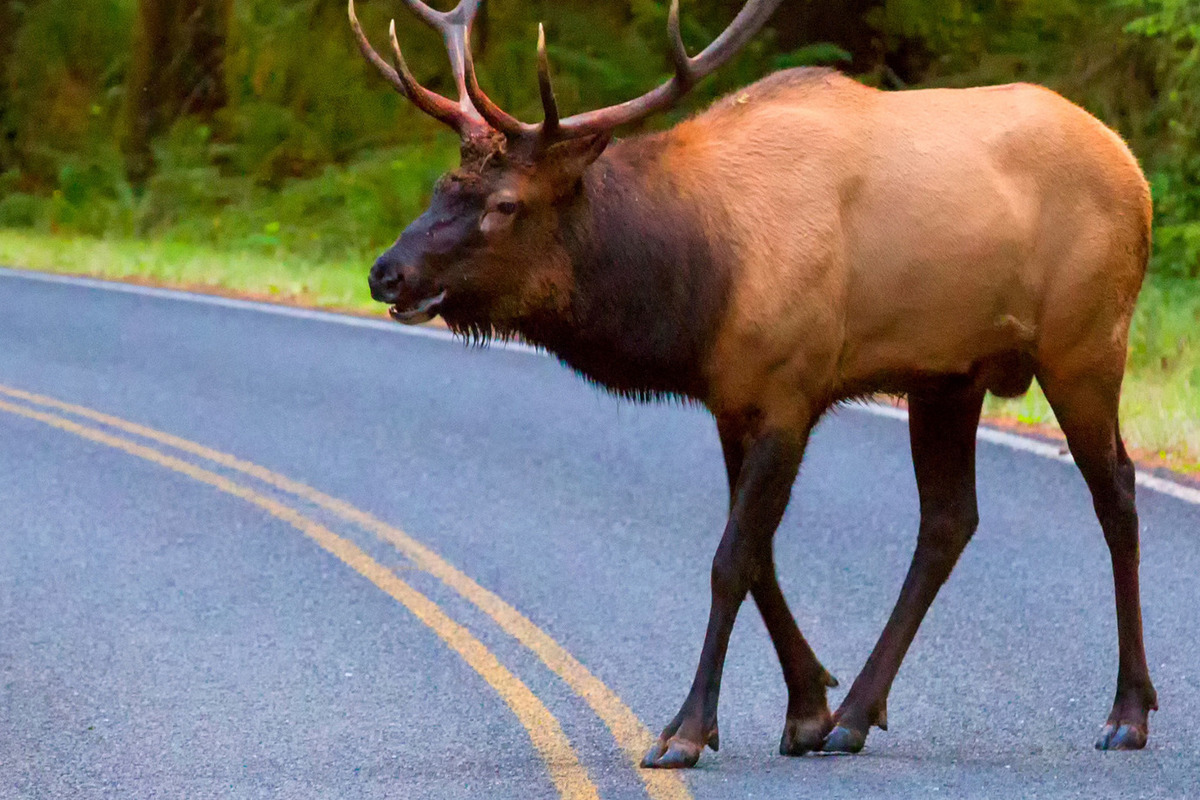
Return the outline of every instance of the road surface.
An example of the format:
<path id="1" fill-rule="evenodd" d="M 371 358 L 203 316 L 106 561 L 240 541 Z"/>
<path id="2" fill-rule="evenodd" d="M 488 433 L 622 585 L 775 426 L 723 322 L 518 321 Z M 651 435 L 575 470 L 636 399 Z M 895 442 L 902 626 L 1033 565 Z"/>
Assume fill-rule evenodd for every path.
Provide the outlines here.
<path id="1" fill-rule="evenodd" d="M 1081 478 L 1070 464 L 984 441 L 979 446 L 980 529 L 922 627 L 889 698 L 890 732 L 874 731 L 860 756 L 785 758 L 776 754 L 786 695 L 769 641 L 752 605 L 744 608 L 731 644 L 720 708 L 721 748 L 686 775 L 635 770 L 633 756 L 676 711 L 691 681 L 707 616 L 709 567 L 726 506 L 722 460 L 712 423 L 701 410 L 675 405 L 637 406 L 608 397 L 549 359 L 518 349 L 480 350 L 379 322 L 54 282 L 3 273 L 0 285 L 0 797 L 575 798 L 1200 797 L 1200 504 L 1141 488 L 1146 645 L 1161 703 L 1145 753 L 1097 753 L 1091 746 L 1111 703 L 1116 671 L 1116 634 L 1107 552 Z M 888 616 L 916 541 L 917 502 L 903 421 L 847 407 L 819 426 L 776 543 L 782 584 L 804 632 L 845 692 Z"/>

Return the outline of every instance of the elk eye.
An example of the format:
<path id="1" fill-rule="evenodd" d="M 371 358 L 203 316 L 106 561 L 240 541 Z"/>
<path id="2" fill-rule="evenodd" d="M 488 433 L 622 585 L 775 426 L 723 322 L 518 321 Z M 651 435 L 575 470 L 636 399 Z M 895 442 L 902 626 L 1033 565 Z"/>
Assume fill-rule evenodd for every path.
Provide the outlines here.
<path id="1" fill-rule="evenodd" d="M 518 205 L 516 201 L 512 200 L 504 200 L 496 203 L 495 210 L 498 212 L 505 215 L 511 215 L 516 213 L 518 209 Z"/>

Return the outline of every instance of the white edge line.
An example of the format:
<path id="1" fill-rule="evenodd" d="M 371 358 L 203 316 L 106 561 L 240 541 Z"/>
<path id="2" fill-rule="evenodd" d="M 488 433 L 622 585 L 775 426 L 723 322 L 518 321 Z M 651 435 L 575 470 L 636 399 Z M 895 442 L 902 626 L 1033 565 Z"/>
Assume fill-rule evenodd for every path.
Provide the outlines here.
<path id="1" fill-rule="evenodd" d="M 392 322 L 357 317 L 349 315 L 197 293 L 65 275 L 11 269 L 0 266 L 0 278 L 11 278 L 63 285 L 270 314 L 297 319 L 322 322 L 450 342 L 461 341 L 447 330 L 416 326 L 406 326 Z M 1064 463 L 1074 464 L 1073 458 L 1061 447 L 1017 434 L 981 427 L 977 434 L 978 440 Z M 1138 470 L 1135 477 L 1138 485 L 1200 507 L 1200 490 Z M 908 421 L 907 410 L 874 402 L 852 403 L 848 408 L 895 420 Z M 540 349 L 517 342 L 506 342 L 493 346 L 506 352 L 543 356 L 548 355 Z"/>
<path id="2" fill-rule="evenodd" d="M 0 267 L 0 278 L 9 278 L 112 292 L 240 310 L 250 311 L 303 320 L 316 321 L 445 341 L 462 342 L 447 330 L 431 327 L 407 326 L 381 319 L 362 318 L 351 315 L 227 297 L 74 276 L 30 271 Z M 542 354 L 536 348 L 516 342 L 498 342 L 489 346 L 507 351 L 531 354 Z"/>
<path id="3" fill-rule="evenodd" d="M 1026 436 L 980 426 L 977 433 L 978 440 L 1043 457 L 1052 460 L 1074 465 L 1074 459 L 1064 445 L 1060 446 L 1040 441 Z M 1193 488 L 1138 470 L 1135 474 L 1136 484 L 1194 505 L 1200 505 L 1200 489 Z M 877 416 L 906 421 L 909 415 L 906 410 L 874 402 L 853 403 L 846 407 Z"/>

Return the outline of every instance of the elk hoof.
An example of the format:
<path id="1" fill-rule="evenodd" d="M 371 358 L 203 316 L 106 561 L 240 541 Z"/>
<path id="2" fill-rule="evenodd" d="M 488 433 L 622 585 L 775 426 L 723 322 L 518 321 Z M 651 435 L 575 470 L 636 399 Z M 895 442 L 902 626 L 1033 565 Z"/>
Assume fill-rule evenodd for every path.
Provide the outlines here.
<path id="1" fill-rule="evenodd" d="M 821 716 L 803 718 L 787 718 L 778 751 L 785 756 L 801 756 L 808 752 L 821 750 L 823 743 L 833 727 L 832 719 L 827 711 Z"/>
<path id="2" fill-rule="evenodd" d="M 659 739 L 650 749 L 641 761 L 642 768 L 660 768 L 671 769 L 692 768 L 698 761 L 703 747 L 693 742 L 675 737 L 667 740 Z"/>
<path id="3" fill-rule="evenodd" d="M 1148 733 L 1145 725 L 1115 722 L 1109 722 L 1104 727 L 1095 745 L 1096 749 L 1101 751 L 1116 750 L 1140 750 L 1146 746 Z"/>
<path id="4" fill-rule="evenodd" d="M 675 733 L 678 729 L 676 722 L 672 724 L 647 752 L 640 763 L 643 768 L 689 768 L 694 766 L 698 761 L 705 744 L 715 751 L 719 750 L 719 731 L 714 721 L 710 732 L 699 742 L 681 736 Z"/>
<path id="5" fill-rule="evenodd" d="M 820 748 L 822 752 L 853 754 L 860 752 L 864 747 L 866 739 L 866 733 L 838 725 L 828 734 Z"/>

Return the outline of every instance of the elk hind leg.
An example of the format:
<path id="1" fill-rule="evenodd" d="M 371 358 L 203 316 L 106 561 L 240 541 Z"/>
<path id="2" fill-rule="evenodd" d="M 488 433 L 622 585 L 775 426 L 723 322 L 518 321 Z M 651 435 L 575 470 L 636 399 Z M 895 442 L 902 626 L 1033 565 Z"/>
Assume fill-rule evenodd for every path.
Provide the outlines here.
<path id="1" fill-rule="evenodd" d="M 1112 710 L 1095 745 L 1100 750 L 1131 750 L 1144 748 L 1147 740 L 1149 711 L 1157 709 L 1157 697 L 1150 678 L 1144 650 L 1139 587 L 1139 526 L 1135 503 L 1135 469 L 1119 434 L 1118 407 L 1121 378 L 1119 369 L 1109 378 L 1101 370 L 1088 370 L 1068 379 L 1039 374 L 1039 380 L 1067 439 L 1073 457 L 1091 492 L 1094 508 L 1111 555 L 1118 633 L 1119 659 L 1116 694 Z"/>

